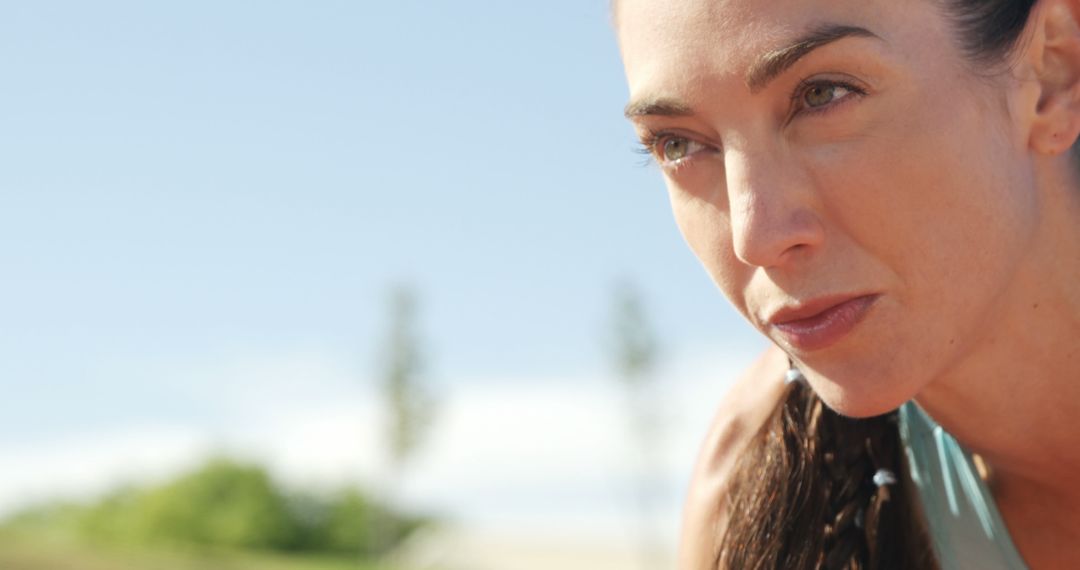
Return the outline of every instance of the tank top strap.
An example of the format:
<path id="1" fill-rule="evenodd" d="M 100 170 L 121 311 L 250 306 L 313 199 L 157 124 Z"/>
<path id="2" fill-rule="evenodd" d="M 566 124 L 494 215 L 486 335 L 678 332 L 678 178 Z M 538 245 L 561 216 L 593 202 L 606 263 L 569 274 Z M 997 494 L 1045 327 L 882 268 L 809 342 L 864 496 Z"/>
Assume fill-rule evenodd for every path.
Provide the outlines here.
<path id="1" fill-rule="evenodd" d="M 1016 550 L 989 488 L 980 476 L 970 453 L 912 400 L 899 409 L 899 426 L 910 469 L 910 476 L 915 485 L 941 570 L 1027 570 L 1027 566 Z"/>

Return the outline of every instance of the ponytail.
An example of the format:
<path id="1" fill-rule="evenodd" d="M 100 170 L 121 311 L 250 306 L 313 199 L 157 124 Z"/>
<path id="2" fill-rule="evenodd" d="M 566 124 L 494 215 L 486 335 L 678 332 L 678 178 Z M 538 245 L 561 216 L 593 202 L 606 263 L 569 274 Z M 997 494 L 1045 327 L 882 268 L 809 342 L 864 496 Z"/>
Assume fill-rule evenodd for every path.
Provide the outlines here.
<path id="1" fill-rule="evenodd" d="M 841 416 L 824 405 L 804 382 L 792 382 L 772 415 L 740 463 L 728 501 L 729 521 L 714 564 L 723 570 L 896 570 L 937 568 L 904 461 L 895 412 L 868 419 L 854 419 Z"/>

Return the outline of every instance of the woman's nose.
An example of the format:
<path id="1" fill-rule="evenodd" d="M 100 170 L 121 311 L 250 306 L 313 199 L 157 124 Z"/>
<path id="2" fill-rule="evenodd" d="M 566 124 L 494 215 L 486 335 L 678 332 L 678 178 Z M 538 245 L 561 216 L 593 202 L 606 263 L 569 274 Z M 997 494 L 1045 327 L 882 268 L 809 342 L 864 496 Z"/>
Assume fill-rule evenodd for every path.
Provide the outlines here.
<path id="1" fill-rule="evenodd" d="M 778 267 L 813 250 L 824 241 L 824 229 L 814 206 L 816 199 L 811 182 L 805 174 L 775 158 L 763 155 L 730 152 L 725 161 L 732 244 L 736 257 L 746 264 L 766 268 Z"/>

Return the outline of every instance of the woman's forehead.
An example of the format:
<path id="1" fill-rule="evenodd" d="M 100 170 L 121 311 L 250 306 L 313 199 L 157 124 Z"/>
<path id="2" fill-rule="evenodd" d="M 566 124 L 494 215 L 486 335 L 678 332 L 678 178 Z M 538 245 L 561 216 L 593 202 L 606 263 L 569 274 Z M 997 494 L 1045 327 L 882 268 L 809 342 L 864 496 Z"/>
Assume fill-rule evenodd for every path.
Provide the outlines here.
<path id="1" fill-rule="evenodd" d="M 748 26 L 762 30 L 812 23 L 816 19 L 832 17 L 856 17 L 877 14 L 884 16 L 896 10 L 909 10 L 920 7 L 931 8 L 934 3 L 923 0 L 893 1 L 873 0 L 618 0 L 613 5 L 613 16 L 620 33 L 629 25 L 640 31 L 644 28 L 656 31 L 673 27 L 691 33 L 702 30 L 735 33 Z"/>
<path id="2" fill-rule="evenodd" d="M 666 2 L 651 0 L 620 0 L 616 23 L 618 34 L 623 47 L 641 45 L 646 49 L 680 47 L 689 50 L 702 48 L 701 40 L 712 39 L 710 47 L 732 46 L 739 45 L 740 40 L 751 39 L 769 33 L 769 28 L 779 27 L 762 25 L 762 20 L 778 23 L 775 19 L 759 18 L 762 10 L 753 6 L 753 2 L 734 0 L 673 0 Z M 774 0 L 766 0 L 771 5 Z"/>
<path id="3" fill-rule="evenodd" d="M 745 77 L 750 69 L 765 54 L 778 50 L 814 30 L 832 27 L 855 27 L 867 30 L 887 42 L 895 35 L 931 33 L 925 20 L 939 18 L 931 11 L 929 2 L 886 2 L 882 0 L 664 0 L 619 0 L 615 21 L 631 93 L 656 85 L 669 85 L 676 79 L 685 84 Z M 914 6 L 922 6 L 921 14 L 912 14 Z"/>

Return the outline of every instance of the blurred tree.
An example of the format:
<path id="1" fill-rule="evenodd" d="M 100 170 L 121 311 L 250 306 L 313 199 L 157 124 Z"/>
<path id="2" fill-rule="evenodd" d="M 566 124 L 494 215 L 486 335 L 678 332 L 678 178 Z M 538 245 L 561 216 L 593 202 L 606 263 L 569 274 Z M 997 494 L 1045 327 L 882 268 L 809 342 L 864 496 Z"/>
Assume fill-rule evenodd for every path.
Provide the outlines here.
<path id="1" fill-rule="evenodd" d="M 424 381 L 424 363 L 419 335 L 416 329 L 417 311 L 417 296 L 413 289 L 403 284 L 392 288 L 389 300 L 389 318 L 387 335 L 382 354 L 381 390 L 384 398 L 385 438 L 387 457 L 384 493 L 388 503 L 394 503 L 398 498 L 400 484 L 409 462 L 413 458 L 434 418 L 437 402 Z M 377 524 L 379 542 L 392 541 L 397 532 L 393 521 L 387 520 Z"/>
<path id="2" fill-rule="evenodd" d="M 146 517 L 143 513 L 143 501 L 146 494 L 143 490 L 130 486 L 123 486 L 108 493 L 94 504 L 83 507 L 81 511 L 67 513 L 77 515 L 73 519 L 78 524 L 79 534 L 95 542 L 104 542 L 116 544 L 137 544 L 147 540 L 150 534 L 145 528 Z"/>
<path id="3" fill-rule="evenodd" d="M 647 389 L 649 384 L 654 380 L 653 375 L 658 349 L 657 342 L 645 313 L 642 300 L 636 288 L 629 281 L 625 281 L 615 287 L 613 318 L 613 362 L 619 378 L 630 390 L 637 391 Z"/>
<path id="4" fill-rule="evenodd" d="M 181 545 L 210 546 L 234 549 L 292 549 L 298 546 L 299 527 L 291 516 L 285 495 L 277 489 L 266 472 L 258 466 L 218 458 L 210 461 L 201 468 L 165 485 L 147 492 L 136 500 L 134 534 L 147 542 Z M 124 520 L 122 507 L 103 519 Z M 109 501 L 99 505 L 106 514 L 111 509 Z"/>
<path id="5" fill-rule="evenodd" d="M 643 569 L 651 570 L 665 567 L 657 520 L 657 506 L 662 485 L 659 477 L 663 439 L 662 412 L 656 390 L 655 369 L 659 350 L 657 341 L 647 317 L 640 294 L 630 281 L 624 281 L 615 287 L 612 316 L 611 343 L 612 364 L 617 376 L 625 391 L 630 432 L 637 455 L 636 507 L 638 518 L 640 562 Z"/>
<path id="6" fill-rule="evenodd" d="M 0 526 L 41 537 L 68 540 L 84 539 L 94 544 L 142 547 L 172 546 L 197 551 L 222 550 L 253 550 L 317 553 L 346 556 L 359 554 L 363 560 L 377 559 L 430 521 L 424 518 L 403 515 L 356 489 L 343 489 L 328 495 L 290 493 L 279 488 L 262 467 L 217 457 L 195 470 L 161 485 L 146 489 L 123 487 L 88 505 L 53 503 L 29 508 L 0 522 Z"/>
<path id="7" fill-rule="evenodd" d="M 435 407 L 435 401 L 423 382 L 424 364 L 419 336 L 416 330 L 417 298 L 415 292 L 407 286 L 397 285 L 391 292 L 389 308 L 389 328 L 383 356 L 382 388 L 386 405 L 388 458 L 393 471 L 397 475 L 416 451 L 433 418 Z"/>
<path id="8" fill-rule="evenodd" d="M 362 559 L 369 560 L 381 557 L 429 521 L 418 517 L 405 516 L 374 500 L 354 487 L 338 491 L 327 497 L 308 495 L 293 496 L 290 500 L 290 510 L 300 529 L 300 550 L 348 556 L 359 552 Z"/>
<path id="9" fill-rule="evenodd" d="M 359 548 L 363 558 L 368 559 L 382 557 L 411 535 L 415 531 L 431 521 L 416 517 L 403 516 L 384 505 L 378 503 L 354 489 L 347 489 L 336 494 L 330 502 L 322 535 L 326 543 L 322 550 L 342 554 L 354 552 Z"/>

